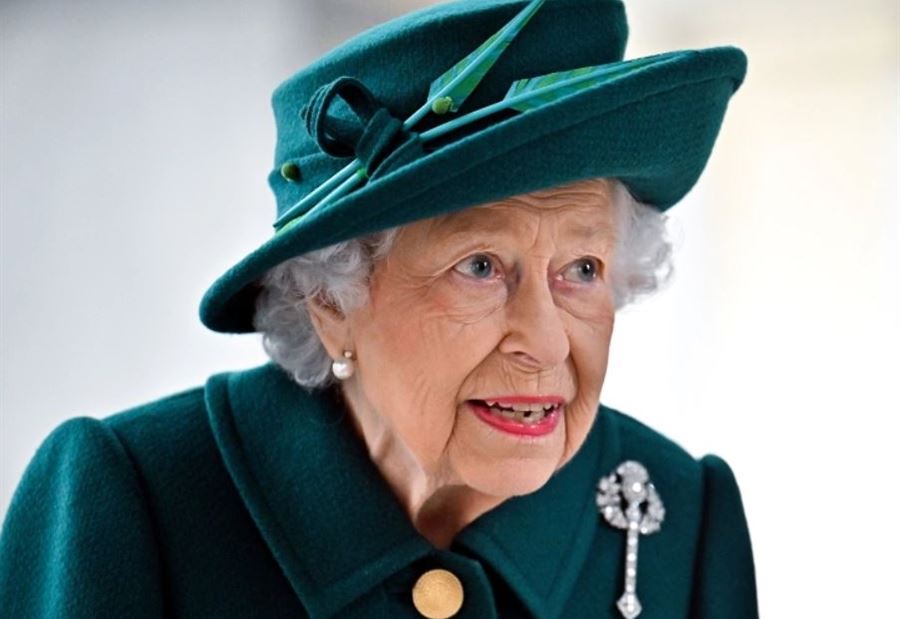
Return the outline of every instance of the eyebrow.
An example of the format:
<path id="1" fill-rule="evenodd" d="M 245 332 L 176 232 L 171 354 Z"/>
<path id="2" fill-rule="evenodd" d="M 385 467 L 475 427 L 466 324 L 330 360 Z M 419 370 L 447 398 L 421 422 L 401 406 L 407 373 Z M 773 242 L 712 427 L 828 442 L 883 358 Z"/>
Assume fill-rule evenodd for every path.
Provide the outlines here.
<path id="1" fill-rule="evenodd" d="M 569 227 L 572 232 L 583 239 L 588 239 L 593 237 L 602 232 L 615 232 L 615 227 L 605 220 L 597 225 L 575 224 Z"/>
<path id="2" fill-rule="evenodd" d="M 499 218 L 483 217 L 477 219 L 470 217 L 459 217 L 451 222 L 441 222 L 430 233 L 434 235 L 438 235 L 443 238 L 449 238 L 478 232 L 492 234 L 515 234 L 516 230 L 508 226 L 506 222 Z M 565 228 L 581 239 L 591 239 L 604 233 L 615 232 L 614 226 L 604 219 L 596 224 L 592 225 L 581 223 L 568 224 Z"/>

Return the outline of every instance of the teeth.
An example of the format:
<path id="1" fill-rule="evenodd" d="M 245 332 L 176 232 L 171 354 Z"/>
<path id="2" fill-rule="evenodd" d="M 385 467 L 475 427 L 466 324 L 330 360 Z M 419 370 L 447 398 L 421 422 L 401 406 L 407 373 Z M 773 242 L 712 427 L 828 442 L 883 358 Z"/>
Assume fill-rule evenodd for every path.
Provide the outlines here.
<path id="1" fill-rule="evenodd" d="M 523 412 L 526 411 L 538 412 L 543 410 L 543 406 L 539 404 L 517 404 L 512 404 L 511 408 L 514 410 Z"/>
<path id="2" fill-rule="evenodd" d="M 539 403 L 529 404 L 520 403 L 508 404 L 504 404 L 491 400 L 485 400 L 488 406 L 514 410 L 515 411 L 524 412 L 528 411 L 537 412 L 548 411 L 554 408 L 557 405 L 548 403 L 544 404 Z"/>
<path id="3" fill-rule="evenodd" d="M 517 406 L 516 410 L 511 410 L 507 408 L 502 408 L 496 405 L 491 405 L 490 408 L 493 413 L 504 418 L 524 423 L 532 424 L 537 423 L 544 419 L 549 413 L 547 409 L 542 405 L 526 406 L 523 411 L 521 407 Z M 553 408 L 552 404 L 548 408 Z"/>

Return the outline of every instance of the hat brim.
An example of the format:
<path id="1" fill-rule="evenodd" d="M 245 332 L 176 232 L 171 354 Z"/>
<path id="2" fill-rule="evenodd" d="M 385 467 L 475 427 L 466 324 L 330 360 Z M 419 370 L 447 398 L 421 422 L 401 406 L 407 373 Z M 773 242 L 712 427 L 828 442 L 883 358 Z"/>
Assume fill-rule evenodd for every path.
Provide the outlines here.
<path id="1" fill-rule="evenodd" d="M 746 70 L 746 56 L 735 47 L 717 47 L 679 53 L 671 60 L 579 92 L 539 108 L 509 118 L 444 146 L 373 180 L 356 191 L 299 219 L 256 249 L 212 284 L 200 304 L 200 320 L 211 330 L 229 333 L 251 333 L 259 278 L 276 265 L 297 255 L 365 234 L 508 197 L 589 178 L 606 177 L 620 179 L 635 197 L 664 211 L 676 203 L 695 185 L 710 155 L 730 98 L 743 81 Z"/>

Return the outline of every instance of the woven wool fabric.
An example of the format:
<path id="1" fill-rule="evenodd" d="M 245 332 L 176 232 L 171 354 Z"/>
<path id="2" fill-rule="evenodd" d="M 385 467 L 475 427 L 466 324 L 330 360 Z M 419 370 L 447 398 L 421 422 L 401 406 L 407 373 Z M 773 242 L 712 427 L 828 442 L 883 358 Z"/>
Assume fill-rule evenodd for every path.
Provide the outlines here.
<path id="1" fill-rule="evenodd" d="M 0 535 L 0 607 L 8 617 L 135 618 L 185 617 L 394 619 L 419 616 L 412 604 L 411 588 L 422 572 L 439 567 L 453 572 L 462 580 L 465 597 L 458 619 L 588 619 L 620 617 L 614 605 L 623 589 L 625 535 L 605 523 L 594 505 L 597 480 L 628 458 L 645 464 L 668 510 L 661 531 L 641 539 L 638 586 L 644 618 L 749 619 L 757 617 L 753 558 L 739 491 L 729 466 L 715 455 L 696 460 L 673 442 L 626 415 L 603 406 L 581 451 L 537 492 L 508 500 L 466 527 L 447 550 L 435 548 L 416 532 L 371 460 L 334 391 L 306 392 L 270 363 L 251 370 L 212 376 L 205 385 L 103 419 L 75 418 L 60 425 L 39 448 L 16 491 Z"/>

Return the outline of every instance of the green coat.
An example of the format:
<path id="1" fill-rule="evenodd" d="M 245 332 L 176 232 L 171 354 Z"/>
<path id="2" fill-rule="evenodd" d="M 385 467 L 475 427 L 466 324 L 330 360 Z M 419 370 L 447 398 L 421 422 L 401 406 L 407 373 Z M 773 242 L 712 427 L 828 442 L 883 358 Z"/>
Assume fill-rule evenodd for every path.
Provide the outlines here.
<path id="1" fill-rule="evenodd" d="M 464 600 L 458 618 L 619 618 L 615 603 L 623 590 L 625 534 L 605 523 L 595 506 L 596 483 L 627 458 L 645 464 L 667 509 L 661 531 L 640 538 L 637 592 L 644 608 L 641 619 L 688 617 L 727 619 L 757 618 L 752 554 L 738 487 L 726 462 L 712 455 L 697 461 L 672 442 L 628 416 L 603 406 L 581 451 L 538 492 L 504 502 L 462 530 L 449 550 L 436 549 L 419 535 L 370 460 L 332 391 L 307 393 L 272 364 L 250 370 L 216 375 L 199 387 L 99 420 L 82 416 L 62 423 L 39 447 L 14 496 L 0 536 L 0 606 L 7 617 L 120 617 L 399 618 L 420 616 L 412 604 L 411 589 L 420 573 L 439 566 L 451 571 L 463 582 Z"/>

